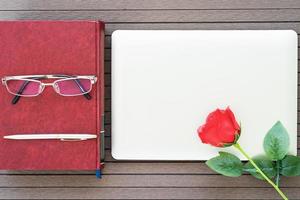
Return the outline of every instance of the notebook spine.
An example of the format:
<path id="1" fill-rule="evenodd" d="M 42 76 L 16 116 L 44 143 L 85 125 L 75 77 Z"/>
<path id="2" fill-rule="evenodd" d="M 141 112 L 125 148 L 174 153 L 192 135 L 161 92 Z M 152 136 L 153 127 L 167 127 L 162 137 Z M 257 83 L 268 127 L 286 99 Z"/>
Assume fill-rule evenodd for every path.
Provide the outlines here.
<path id="1" fill-rule="evenodd" d="M 103 164 L 105 159 L 105 130 L 104 126 L 105 122 L 105 117 L 104 113 L 101 117 L 101 126 L 100 137 L 101 135 L 100 139 L 101 143 L 100 146 L 101 144 L 100 156 L 100 160 L 101 164 Z"/>
<path id="2" fill-rule="evenodd" d="M 97 125 L 101 127 L 97 129 L 100 133 L 97 142 L 97 159 L 96 177 L 100 179 L 102 175 L 101 170 L 103 168 L 103 164 L 105 153 L 105 147 L 104 140 L 105 142 L 104 123 L 104 71 L 104 23 L 100 21 L 96 24 L 96 30 L 97 38 L 96 42 L 97 48 L 97 57 L 96 55 L 97 63 L 97 72 L 99 77 L 98 90 L 98 115 L 101 120 L 101 122 Z"/>
<path id="3" fill-rule="evenodd" d="M 101 55 L 100 50 L 101 52 L 101 46 L 99 38 L 100 26 L 98 22 L 95 23 L 95 27 L 96 41 L 95 39 L 96 47 L 96 71 L 99 81 L 97 84 L 97 111 L 96 109 L 97 115 L 97 119 L 100 119 L 100 112 L 102 111 L 101 96 L 102 79 L 101 72 L 101 66 L 100 59 L 99 59 Z M 97 120 L 96 124 L 97 128 L 97 134 L 98 134 L 96 146 L 96 178 L 101 178 L 101 166 L 99 157 L 100 151 L 100 144 L 101 146 L 100 137 L 100 133 L 99 135 L 100 130 L 99 126 L 101 126 L 101 122 L 100 124 Z"/>

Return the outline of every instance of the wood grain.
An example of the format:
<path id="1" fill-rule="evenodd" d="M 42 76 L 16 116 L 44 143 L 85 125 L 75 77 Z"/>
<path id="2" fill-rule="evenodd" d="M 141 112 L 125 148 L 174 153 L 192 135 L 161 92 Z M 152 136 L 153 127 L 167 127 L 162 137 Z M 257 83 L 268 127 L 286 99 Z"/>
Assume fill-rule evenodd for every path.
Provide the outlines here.
<path id="1" fill-rule="evenodd" d="M 135 23 L 139 22 L 148 23 L 158 22 L 179 23 L 177 22 L 184 23 L 189 22 L 189 23 L 229 22 L 299 22 L 300 14 L 299 9 L 276 9 L 272 10 L 124 10 L 121 12 L 117 10 L 93 11 L 83 11 L 79 10 L 71 11 L 20 11 L 0 11 L 0 17 L 3 19 L 59 19 L 100 19 L 107 23 Z"/>
<path id="2" fill-rule="evenodd" d="M 105 99 L 106 161 L 103 172 L 104 176 L 100 181 L 96 179 L 93 171 L 0 171 L 0 199 L 280 199 L 276 192 L 265 183 L 255 179 L 248 174 L 238 178 L 230 178 L 221 176 L 210 170 L 204 162 L 188 161 L 184 162 L 174 161 L 118 161 L 111 157 L 111 50 L 111 36 L 112 32 L 119 29 L 128 30 L 212 30 L 260 30 L 271 29 L 276 30 L 291 29 L 300 34 L 300 1 L 295 0 L 164 0 L 33 0 L 0 0 L 0 20 L 30 19 L 89 19 L 102 20 L 106 22 L 105 41 Z M 300 177 L 282 179 L 281 186 L 290 199 L 300 199 Z M 300 136 L 298 132 L 298 155 L 300 152 Z M 298 119 L 298 128 L 300 123 Z"/>
<path id="3" fill-rule="evenodd" d="M 26 187 L 37 188 L 58 188 L 67 186 L 70 187 L 94 187 L 98 188 L 117 187 L 135 188 L 156 187 L 162 188 L 163 187 L 189 188 L 194 187 L 213 187 L 233 188 L 231 187 L 240 188 L 249 188 L 254 187 L 259 188 L 263 187 L 264 188 L 268 187 L 271 188 L 271 186 L 265 182 L 257 179 L 253 180 L 253 177 L 249 175 L 245 175 L 234 179 L 229 177 L 224 177 L 220 175 L 180 175 L 146 175 L 135 174 L 131 175 L 105 175 L 100 182 L 96 179 L 94 175 L 38 175 L 0 175 L 0 187 L 13 187 L 22 188 Z M 282 181 L 281 187 L 286 188 L 291 188 L 295 187 L 300 188 L 300 177 L 294 177 L 292 178 L 283 178 Z"/>
<path id="4" fill-rule="evenodd" d="M 141 162 L 129 161 L 125 162 L 114 161 L 112 162 L 106 161 L 103 171 L 104 175 L 134 175 L 138 174 L 143 175 L 172 175 L 170 174 L 176 175 L 191 174 L 197 175 L 206 174 L 217 174 L 212 171 L 202 162 Z M 94 175 L 95 171 L 6 171 L 2 170 L 0 173 L 2 175 L 38 175 L 36 174 L 43 175 L 50 174 L 73 175 L 77 175 L 90 174 Z"/>
<path id="5" fill-rule="evenodd" d="M 207 188 L 174 188 L 170 187 L 166 188 L 119 188 L 121 187 L 113 188 L 98 188 L 88 187 L 84 188 L 80 187 L 78 188 L 62 187 L 60 188 L 0 188 L 0 199 L 76 199 L 169 199 L 225 199 L 229 200 L 238 199 L 271 199 L 273 200 L 281 198 L 274 191 L 272 188 L 222 188 L 224 187 L 217 188 L 213 187 Z M 284 188 L 283 191 L 287 193 L 290 199 L 299 199 L 299 188 Z"/>
<path id="6" fill-rule="evenodd" d="M 197 9 L 201 10 L 206 9 L 265 9 L 290 8 L 294 9 L 296 8 L 300 8 L 300 2 L 291 0 L 241 0 L 224 0 L 220 1 L 216 0 L 189 0 L 185 1 L 177 0 L 138 0 L 138 4 L 136 0 L 66 0 L 53 0 L 49 1 L 45 0 L 40 1 L 38 0 L 12 0 L 8 1 L 0 1 L 0 6 L 1 10 L 70 10 L 125 10 L 132 9 L 141 10 L 154 9 L 158 10 L 163 9 L 179 9 L 183 10 L 188 9 Z"/>

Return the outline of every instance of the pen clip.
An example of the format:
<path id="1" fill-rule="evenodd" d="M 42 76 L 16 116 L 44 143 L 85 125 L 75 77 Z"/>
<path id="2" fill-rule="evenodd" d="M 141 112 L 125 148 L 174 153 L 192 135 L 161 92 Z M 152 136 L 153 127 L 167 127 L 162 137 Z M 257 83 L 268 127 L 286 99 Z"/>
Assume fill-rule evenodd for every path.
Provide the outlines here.
<path id="1" fill-rule="evenodd" d="M 83 141 L 88 140 L 86 139 L 76 139 L 78 138 L 74 139 L 62 139 L 64 138 L 60 139 L 61 141 L 70 142 Z"/>

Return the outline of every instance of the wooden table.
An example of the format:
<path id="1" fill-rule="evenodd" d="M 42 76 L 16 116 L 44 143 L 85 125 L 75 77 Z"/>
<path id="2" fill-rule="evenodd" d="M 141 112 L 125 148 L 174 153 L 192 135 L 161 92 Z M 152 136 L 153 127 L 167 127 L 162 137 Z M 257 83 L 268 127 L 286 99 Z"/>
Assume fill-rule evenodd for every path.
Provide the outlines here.
<path id="1" fill-rule="evenodd" d="M 110 63 L 111 33 L 118 29 L 293 29 L 300 34 L 300 0 L 190 0 L 186 1 L 172 0 L 154 0 L 150 1 L 142 0 L 98 0 L 56 0 L 48 1 L 26 0 L 0 0 L 0 18 L 4 20 L 11 19 L 99 19 L 106 22 L 105 66 L 106 70 L 106 125 L 106 165 L 102 180 L 96 180 L 93 172 L 80 171 L 74 172 L 67 171 L 57 172 L 0 171 L 0 199 L 7 199 L 280 199 L 274 190 L 267 184 L 248 175 L 244 175 L 239 178 L 228 178 L 216 174 L 206 167 L 205 163 L 193 162 L 122 162 L 114 160 L 111 156 L 110 149 Z M 296 178 L 282 179 L 282 189 L 292 199 L 300 199 L 300 177 Z"/>

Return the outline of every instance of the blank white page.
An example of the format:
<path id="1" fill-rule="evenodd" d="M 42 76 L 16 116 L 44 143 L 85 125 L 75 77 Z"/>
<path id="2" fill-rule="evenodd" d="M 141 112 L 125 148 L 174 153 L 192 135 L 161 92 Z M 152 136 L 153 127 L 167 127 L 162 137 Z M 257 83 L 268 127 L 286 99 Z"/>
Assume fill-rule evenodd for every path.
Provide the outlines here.
<path id="1" fill-rule="evenodd" d="M 216 148 L 206 144 L 202 144 L 197 135 L 197 128 L 204 123 L 207 115 L 217 108 L 225 108 L 229 105 L 235 114 L 238 121 L 242 122 L 242 134 L 239 141 L 242 147 L 252 156 L 263 153 L 263 139 L 266 133 L 277 120 L 281 120 L 290 134 L 290 153 L 297 154 L 297 34 L 292 30 L 242 31 L 184 31 L 118 30 L 113 33 L 112 38 L 112 155 L 115 159 L 138 160 L 205 160 L 217 155 L 219 150 L 232 152 L 244 159 L 233 147 L 227 148 Z"/>

